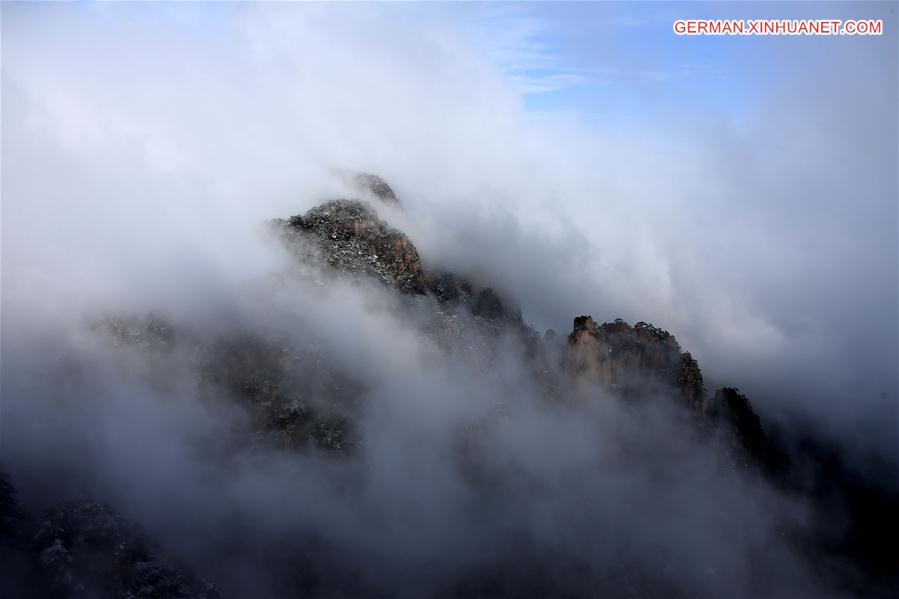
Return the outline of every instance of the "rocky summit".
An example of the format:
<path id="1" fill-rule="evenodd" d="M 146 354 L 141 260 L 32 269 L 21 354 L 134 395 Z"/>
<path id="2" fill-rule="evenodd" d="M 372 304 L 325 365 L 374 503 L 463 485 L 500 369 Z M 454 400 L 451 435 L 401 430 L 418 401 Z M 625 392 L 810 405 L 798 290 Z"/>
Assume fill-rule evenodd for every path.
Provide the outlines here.
<path id="1" fill-rule="evenodd" d="M 405 234 L 391 227 L 378 217 L 377 213 L 369 203 L 358 200 L 335 200 L 324 203 L 302 215 L 297 215 L 285 220 L 275 221 L 276 226 L 280 227 L 285 239 L 302 259 L 328 265 L 341 275 L 363 275 L 373 277 L 406 293 L 424 293 L 424 282 L 421 261 L 416 248 Z"/>

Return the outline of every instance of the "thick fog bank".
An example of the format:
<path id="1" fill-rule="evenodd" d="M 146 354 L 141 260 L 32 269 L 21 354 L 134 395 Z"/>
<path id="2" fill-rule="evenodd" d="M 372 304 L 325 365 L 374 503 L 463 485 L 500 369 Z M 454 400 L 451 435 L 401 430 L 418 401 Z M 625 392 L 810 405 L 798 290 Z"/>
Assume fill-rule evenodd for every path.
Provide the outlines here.
<path id="1" fill-rule="evenodd" d="M 178 323 L 162 346 L 120 344 L 106 331 L 82 324 L 59 336 L 15 338 L 17 351 L 4 366 L 4 419 L 17 425 L 4 431 L 4 462 L 22 491 L 22 504 L 39 507 L 77 496 L 100 497 L 123 510 L 227 594 L 275 596 L 301 592 L 356 594 L 550 594 L 586 591 L 716 595 L 779 592 L 817 594 L 819 576 L 804 559 L 801 537 L 808 522 L 804 501 L 782 494 L 753 474 L 739 474 L 722 463 L 712 440 L 701 436 L 691 415 L 667 398 L 648 395 L 634 405 L 594 391 L 582 396 L 572 389 L 548 404 L 513 341 L 500 341 L 504 352 L 485 369 L 487 355 L 456 353 L 434 344 L 407 309 L 379 290 L 348 287 L 309 291 L 292 283 L 260 283 L 260 287 L 234 298 L 231 325 Z M 353 446 L 346 455 L 274 448 L 254 432 L 246 410 L 198 375 L 203 358 L 191 339 L 209 339 L 237 332 L 278 340 L 291 355 L 312 351 L 359 392 Z"/>
<path id="2" fill-rule="evenodd" d="M 890 27 L 882 38 L 814 39 L 801 48 L 779 39 L 758 47 L 762 62 L 776 58 L 781 76 L 756 91 L 744 122 L 698 120 L 689 110 L 664 124 L 605 127 L 601 118 L 532 116 L 461 26 L 465 11 L 434 12 L 430 17 L 396 7 L 236 6 L 201 10 L 192 6 L 4 6 L 3 41 L 3 218 L 4 296 L 29 292 L 31 302 L 48 305 L 56 295 L 87 304 L 125 293 L 148 297 L 177 285 L 168 264 L 186 278 L 203 277 L 227 290 L 238 270 L 269 258 L 232 249 L 260 220 L 299 212 L 344 188 L 334 168 L 370 170 L 384 175 L 405 199 L 411 222 L 405 228 L 427 259 L 467 272 L 479 272 L 514 295 L 536 327 L 562 329 L 579 313 L 655 322 L 676 333 L 712 376 L 741 387 L 771 411 L 789 413 L 852 448 L 868 447 L 882 454 L 895 450 L 897 334 L 896 295 L 896 36 Z M 752 78 L 757 66 L 739 63 Z"/>

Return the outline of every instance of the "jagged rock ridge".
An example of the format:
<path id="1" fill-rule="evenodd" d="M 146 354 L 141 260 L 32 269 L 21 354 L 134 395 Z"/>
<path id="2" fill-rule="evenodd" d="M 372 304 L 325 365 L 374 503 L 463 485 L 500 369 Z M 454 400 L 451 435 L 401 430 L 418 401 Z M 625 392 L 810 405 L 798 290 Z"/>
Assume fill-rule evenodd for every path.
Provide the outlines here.
<path id="1" fill-rule="evenodd" d="M 763 459 L 766 451 L 759 422 L 744 396 L 745 409 L 740 409 L 728 390 L 718 391 L 711 399 L 706 395 L 701 370 L 689 352 L 683 352 L 673 334 L 642 321 L 632 326 L 620 319 L 599 325 L 589 316 L 577 317 L 560 355 L 553 350 L 557 342 L 551 333 L 542 339 L 523 321 L 519 307 L 489 287 L 480 286 L 459 274 L 425 268 L 414 244 L 405 234 L 382 221 L 371 204 L 358 200 L 331 200 L 300 215 L 274 221 L 275 229 L 300 261 L 324 264 L 338 275 L 362 280 L 372 278 L 408 296 L 430 298 L 434 303 L 429 333 L 446 348 L 459 347 L 460 351 L 488 357 L 480 366 L 489 369 L 496 348 L 484 341 L 508 333 L 519 339 L 536 378 L 550 397 L 569 382 L 581 387 L 594 385 L 627 399 L 651 392 L 676 394 L 684 405 L 717 426 L 727 427 L 727 437 L 744 449 L 744 457 Z M 342 452 L 352 447 L 353 396 L 361 391 L 353 381 L 330 371 L 320 356 L 305 350 L 298 354 L 278 340 L 237 334 L 211 342 L 198 342 L 192 353 L 201 358 L 197 366 L 206 382 L 240 398 L 252 410 L 259 435 L 274 436 L 278 445 L 299 448 L 310 445 Z M 173 332 L 164 324 L 151 320 L 133 331 L 120 320 L 110 324 L 118 340 L 152 349 L 171 343 Z M 381 179 L 365 175 L 363 181 L 377 185 Z"/>
<path id="2" fill-rule="evenodd" d="M 769 464 L 776 454 L 747 398 L 733 388 L 720 389 L 709 399 L 698 363 L 668 332 L 641 321 L 632 327 L 621 319 L 597 325 L 591 316 L 578 316 L 567 339 L 549 332 L 541 338 L 523 321 L 520 308 L 501 293 L 459 274 L 427 268 L 410 238 L 381 219 L 372 204 L 359 200 L 331 200 L 301 215 L 274 221 L 274 229 L 301 262 L 323 265 L 338 277 L 359 280 L 373 279 L 399 292 L 401 297 L 433 312 L 425 325 L 439 342 L 472 355 L 482 368 L 491 368 L 490 352 L 503 351 L 509 346 L 475 346 L 507 335 L 519 340 L 526 365 L 550 401 L 571 385 L 590 391 L 597 388 L 628 401 L 648 392 L 677 401 L 696 415 L 697 425 L 710 431 L 726 464 L 743 470 Z M 247 432 L 253 443 L 270 443 L 293 451 L 323 450 L 333 454 L 350 454 L 355 450 L 354 425 L 365 390 L 351 375 L 334 370 L 314 349 L 297 350 L 283 338 L 232 331 L 213 339 L 194 338 L 156 317 L 144 319 L 109 319 L 97 327 L 111 335 L 113 342 L 156 357 L 181 346 L 211 396 L 221 395 L 236 400 L 250 412 L 253 430 Z M 215 588 L 181 571 L 138 531 L 100 503 L 64 505 L 47 513 L 34 537 L 42 574 L 62 596 L 92 596 L 83 590 L 99 588 L 100 595 L 198 597 L 215 597 Z M 388 205 L 399 206 L 394 193 L 382 178 L 361 180 Z M 490 588 L 493 573 L 486 573 L 482 588 Z M 4 530 L 17 522 L 4 513 Z M 617 577 L 612 589 L 622 588 Z"/>
<path id="3" fill-rule="evenodd" d="M 496 293 L 492 288 L 475 285 L 467 278 L 454 273 L 426 269 L 412 241 L 404 234 L 381 221 L 370 204 L 356 200 L 335 200 L 327 202 L 303 215 L 277 221 L 289 244 L 304 260 L 311 258 L 327 264 L 342 274 L 370 276 L 406 294 L 432 296 L 438 303 L 436 328 L 439 337 L 461 339 L 463 344 L 478 343 L 456 323 L 456 315 L 465 313 L 495 333 L 504 330 L 513 331 L 525 342 L 528 357 L 551 396 L 560 383 L 552 373 L 556 366 L 547 362 L 548 346 L 522 319 L 519 307 Z M 596 385 L 624 398 L 637 396 L 652 391 L 677 394 L 686 406 L 718 427 L 720 421 L 711 415 L 727 415 L 728 437 L 753 459 L 764 460 L 764 442 L 758 442 L 761 427 L 751 418 L 730 416 L 754 412 L 745 397 L 746 411 L 734 410 L 732 396 L 727 390 L 718 391 L 711 399 L 707 396 L 700 367 L 689 352 L 682 351 L 674 335 L 643 321 L 631 326 L 621 319 L 599 325 L 589 316 L 576 317 L 560 366 L 577 385 Z M 390 206 L 395 196 L 387 183 L 374 175 L 361 174 L 355 179 L 358 183 L 377 192 Z"/>

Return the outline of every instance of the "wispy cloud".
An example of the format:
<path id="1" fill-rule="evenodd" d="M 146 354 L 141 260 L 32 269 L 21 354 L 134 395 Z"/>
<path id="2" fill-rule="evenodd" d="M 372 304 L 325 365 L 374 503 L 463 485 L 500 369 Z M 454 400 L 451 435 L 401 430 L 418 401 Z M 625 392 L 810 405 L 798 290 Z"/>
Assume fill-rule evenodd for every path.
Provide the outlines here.
<path id="1" fill-rule="evenodd" d="M 522 95 L 557 91 L 591 82 L 589 71 L 578 67 L 575 60 L 561 51 L 553 41 L 553 31 L 545 20 L 540 20 L 523 12 L 518 8 L 491 5 L 484 7 L 466 21 L 466 29 L 477 45 Z"/>
<path id="2" fill-rule="evenodd" d="M 711 63 L 671 64 L 647 57 L 643 64 L 621 64 L 612 56 L 603 55 L 600 61 L 590 43 L 582 47 L 568 47 L 562 42 L 570 37 L 571 29 L 575 24 L 550 18 L 539 12 L 546 9 L 527 6 L 488 5 L 481 7 L 465 20 L 465 29 L 478 48 L 502 73 L 510 84 L 523 96 L 570 91 L 586 87 L 602 87 L 610 85 L 662 84 L 695 77 L 721 74 L 721 67 Z M 594 35 L 599 39 L 603 30 L 654 26 L 671 19 L 667 12 L 634 11 L 626 13 L 597 16 Z M 635 53 L 628 55 L 632 61 Z"/>

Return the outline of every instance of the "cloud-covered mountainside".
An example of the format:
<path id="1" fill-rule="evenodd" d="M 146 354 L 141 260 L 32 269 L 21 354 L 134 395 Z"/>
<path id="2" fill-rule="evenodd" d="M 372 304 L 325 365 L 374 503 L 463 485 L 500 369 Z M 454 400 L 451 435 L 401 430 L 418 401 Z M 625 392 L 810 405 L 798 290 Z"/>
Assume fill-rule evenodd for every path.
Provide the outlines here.
<path id="1" fill-rule="evenodd" d="M 33 323 L 4 354 L 4 477 L 0 485 L 0 553 L 3 597 L 474 597 L 887 596 L 896 589 L 896 481 L 863 478 L 814 440 L 772 431 L 737 388 L 707 389 L 700 366 L 669 332 L 643 321 L 632 325 L 611 315 L 573 315 L 571 331 L 539 333 L 524 320 L 514 298 L 477 273 L 449 272 L 421 258 L 415 240 L 392 223 L 409 222 L 390 184 L 374 175 L 344 176 L 355 197 L 329 200 L 303 214 L 268 221 L 259 232 L 272 255 L 272 267 L 242 285 L 191 298 L 203 284 L 168 289 L 168 298 L 145 312 L 97 311 L 60 327 Z"/>

